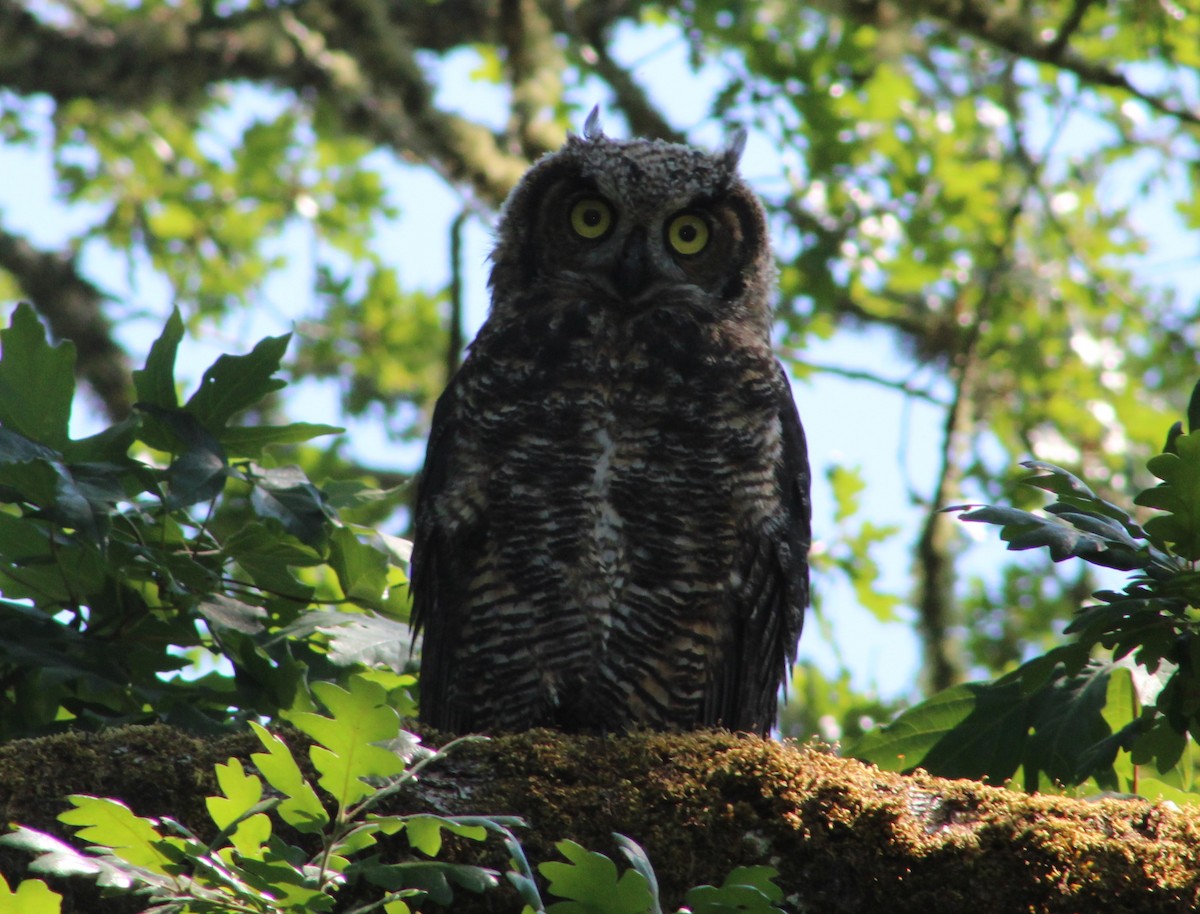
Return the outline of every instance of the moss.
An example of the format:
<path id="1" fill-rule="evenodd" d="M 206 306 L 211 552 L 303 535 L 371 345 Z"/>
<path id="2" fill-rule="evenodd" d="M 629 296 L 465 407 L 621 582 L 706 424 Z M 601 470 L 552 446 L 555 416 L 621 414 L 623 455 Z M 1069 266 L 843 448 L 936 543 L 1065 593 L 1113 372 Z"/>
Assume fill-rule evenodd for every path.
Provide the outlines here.
<path id="1" fill-rule="evenodd" d="M 719 881 L 736 865 L 770 863 L 778 869 L 793 910 L 937 914 L 1037 912 L 1191 912 L 1200 898 L 1200 812 L 1119 799 L 1090 802 L 1024 795 L 967 781 L 946 781 L 919 774 L 905 778 L 817 751 L 729 733 L 650 734 L 604 739 L 535 731 L 464 746 L 441 764 L 425 770 L 415 790 L 396 799 L 395 811 L 521 815 L 529 824 L 521 836 L 532 861 L 557 858 L 552 844 L 566 837 L 618 857 L 611 834 L 627 834 L 645 847 L 658 872 L 668 911 L 693 884 Z M 0 790 L 7 819 L 62 834 L 53 818 L 66 807 L 65 795 L 80 792 L 119 797 L 141 815 L 173 815 L 196 829 L 208 822 L 202 802 L 215 788 L 211 767 L 232 755 L 245 759 L 260 747 L 251 734 L 206 741 L 159 726 L 55 737 L 0 746 Z M 138 906 L 98 900 L 81 879 L 55 886 L 77 892 L 64 911 L 133 912 Z M 520 910 L 513 894 L 456 898 L 455 912 Z M 23 875 L 27 857 L 0 855 L 0 868 L 11 881 Z M 479 846 L 461 841 L 451 851 L 468 859 L 481 859 Z M 482 857 L 502 867 L 503 853 L 494 843 Z"/>

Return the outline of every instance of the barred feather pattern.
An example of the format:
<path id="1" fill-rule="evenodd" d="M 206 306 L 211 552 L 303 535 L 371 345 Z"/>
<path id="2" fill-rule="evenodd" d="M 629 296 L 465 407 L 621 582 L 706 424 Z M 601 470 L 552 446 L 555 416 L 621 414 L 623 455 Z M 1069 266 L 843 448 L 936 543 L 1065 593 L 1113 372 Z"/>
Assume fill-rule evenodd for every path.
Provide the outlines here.
<path id="1" fill-rule="evenodd" d="M 731 162 L 665 144 L 625 145 L 594 136 L 572 142 L 578 159 L 602 145 L 603 174 L 620 173 L 615 187 L 567 155 L 536 167 L 505 210 L 505 224 L 520 218 L 534 228 L 503 237 L 495 255 L 493 311 L 436 409 L 418 500 L 412 578 L 415 622 L 422 630 L 421 719 L 449 731 L 509 731 L 541 726 L 600 732 L 717 726 L 766 734 L 775 720 L 778 690 L 793 656 L 808 595 L 808 468 L 802 431 L 785 375 L 770 351 L 765 286 L 771 274 L 760 210 L 728 173 Z M 686 275 L 648 253 L 649 273 L 633 293 L 629 283 L 607 278 L 649 234 L 635 229 L 701 195 L 737 195 L 711 218 L 715 233 L 730 224 L 729 276 Z M 563 224 L 553 213 L 580 183 L 608 197 L 634 196 L 645 204 L 622 218 L 635 226 L 612 262 L 590 247 L 550 253 Z M 711 169 L 705 188 L 653 193 L 642 187 L 658 158 L 676 150 Z"/>

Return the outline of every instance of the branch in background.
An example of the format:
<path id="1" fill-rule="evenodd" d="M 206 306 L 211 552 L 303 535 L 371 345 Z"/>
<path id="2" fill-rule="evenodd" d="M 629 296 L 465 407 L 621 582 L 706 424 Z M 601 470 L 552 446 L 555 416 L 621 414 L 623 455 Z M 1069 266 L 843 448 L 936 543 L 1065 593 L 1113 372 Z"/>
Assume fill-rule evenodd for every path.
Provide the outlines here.
<path id="1" fill-rule="evenodd" d="M 378 0 L 363 0 L 350 10 L 339 7 L 339 17 L 306 22 L 289 10 L 281 10 L 275 23 L 295 50 L 295 62 L 271 78 L 299 92 L 314 92 L 339 115 L 347 129 L 406 156 L 422 160 L 450 182 L 468 186 L 491 206 L 498 206 L 528 166 L 528 160 L 504 151 L 492 131 L 465 118 L 443 112 L 434 105 L 434 92 L 415 56 L 416 48 L 404 33 L 389 22 Z M 354 53 L 339 48 L 355 48 Z"/>
<path id="2" fill-rule="evenodd" d="M 245 10 L 225 16 L 130 17 L 116 24 L 79 18 L 66 28 L 48 25 L 17 1 L 0 0 L 0 84 L 21 95 L 46 94 L 61 104 L 79 98 L 99 99 L 114 107 L 140 108 L 157 99 L 182 107 L 202 104 L 211 85 L 240 80 L 264 83 L 318 98 L 339 114 L 348 130 L 431 166 L 451 182 L 468 186 L 487 204 L 497 207 L 527 167 L 529 158 L 562 142 L 556 128 L 548 131 L 532 116 L 554 101 L 562 60 L 554 34 L 599 34 L 617 20 L 635 17 L 638 5 L 617 0 L 593 0 L 568 9 L 549 0 L 507 0 L 503 6 L 518 11 L 508 35 L 516 76 L 513 100 L 529 121 L 521 141 L 527 155 L 512 154 L 488 128 L 436 107 L 434 93 L 416 56 L 418 48 L 441 51 L 471 43 L 500 43 L 505 29 L 498 6 L 485 0 L 445 0 L 437 4 L 397 4 L 381 0 L 309 0 L 281 8 Z M 607 71 L 638 132 L 661 135 L 632 81 L 610 67 Z"/>
<path id="3" fill-rule="evenodd" d="M 336 15 L 314 3 L 303 8 L 311 24 L 290 8 L 191 23 L 176 17 L 131 17 L 117 25 L 81 21 L 66 30 L 48 26 L 12 0 L 0 0 L 0 84 L 21 95 L 47 94 L 60 104 L 79 98 L 101 99 L 109 106 L 137 108 L 159 99 L 183 107 L 199 103 L 212 85 L 241 79 L 269 84 L 321 99 L 340 115 L 347 128 L 381 145 L 430 164 L 449 180 L 472 187 L 481 198 L 496 206 L 527 167 L 526 159 L 503 151 L 491 131 L 462 117 L 438 111 L 411 44 L 399 28 L 388 24 L 384 5 L 377 0 L 364 0 L 353 9 L 340 4 Z M 370 49 L 360 60 L 337 49 L 351 46 Z"/>
<path id="4" fill-rule="evenodd" d="M 450 237 L 450 266 L 451 270 L 450 293 L 450 301 L 451 311 L 449 319 L 446 361 L 446 383 L 452 378 L 460 365 L 464 343 L 463 315 L 464 311 L 462 271 L 462 237 L 465 223 L 470 214 L 467 209 L 457 215 L 451 224 Z"/>
<path id="5" fill-rule="evenodd" d="M 1064 52 L 1071 37 L 1081 24 L 1088 8 L 1092 5 L 1093 0 L 1075 0 L 1071 10 L 1066 18 L 1056 31 L 1054 38 L 1048 44 L 1046 50 L 1051 59 L 1056 59 Z"/>
<path id="6" fill-rule="evenodd" d="M 1160 113 L 1192 125 L 1200 125 L 1200 113 L 1177 104 L 1163 96 L 1144 91 L 1135 86 L 1124 73 L 1103 61 L 1088 60 L 1069 46 L 1069 39 L 1082 21 L 1088 3 L 1076 1 L 1075 7 L 1060 27 L 1047 40 L 1033 25 L 1023 5 L 991 3 L 987 0 L 915 0 L 905 7 L 906 14 L 914 18 L 923 16 L 941 20 L 969 35 L 1021 58 L 1052 65 L 1074 75 L 1088 85 L 1114 88 L 1125 92 Z M 872 25 L 893 17 L 892 0 L 853 0 L 843 11 L 857 21 Z"/>
<path id="7" fill-rule="evenodd" d="M 815 362 L 806 358 L 797 351 L 787 352 L 788 364 L 804 368 L 810 371 L 854 381 L 863 381 L 945 409 L 950 405 L 929 391 L 907 381 L 890 379 L 870 371 L 851 369 L 835 365 Z"/>
<path id="8" fill-rule="evenodd" d="M 580 49 L 580 54 L 612 89 L 615 95 L 617 104 L 624 113 L 634 135 L 661 139 L 679 143 L 686 143 L 686 136 L 671 126 L 650 100 L 645 92 L 628 71 L 615 61 L 608 52 L 607 38 L 602 30 L 598 29 L 588 36 L 586 45 Z"/>
<path id="9" fill-rule="evenodd" d="M 954 400 L 946 414 L 937 484 L 916 546 L 916 559 L 918 628 L 923 650 L 922 674 L 927 694 L 935 694 L 962 681 L 964 674 L 960 640 L 951 635 L 957 618 L 955 590 L 955 519 L 940 510 L 958 498 L 974 423 L 975 396 L 981 362 L 973 344 L 962 356 L 956 371 Z"/>
<path id="10" fill-rule="evenodd" d="M 73 255 L 41 252 L 21 237 L 0 229 L 0 267 L 11 273 L 47 323 L 54 338 L 73 341 L 77 351 L 76 374 L 85 381 L 101 402 L 108 417 L 114 421 L 125 418 L 130 412 L 132 401 L 130 366 L 126 354 L 113 338 L 111 324 L 101 310 L 105 295 L 96 287 L 78 274 Z"/>
<path id="11" fill-rule="evenodd" d="M 560 145 L 564 138 L 562 130 L 555 123 L 552 116 L 562 97 L 562 75 L 567 65 L 555 40 L 553 26 L 534 0 L 500 0 L 501 41 L 506 53 L 506 67 L 511 89 L 509 132 L 527 158 L 532 161 L 545 152 Z"/>

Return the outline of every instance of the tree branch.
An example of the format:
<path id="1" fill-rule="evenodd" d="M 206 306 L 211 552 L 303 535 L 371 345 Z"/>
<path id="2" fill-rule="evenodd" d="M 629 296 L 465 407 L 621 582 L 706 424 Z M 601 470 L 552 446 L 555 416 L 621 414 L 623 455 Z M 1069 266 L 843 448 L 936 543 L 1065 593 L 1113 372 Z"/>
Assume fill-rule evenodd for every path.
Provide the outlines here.
<path id="1" fill-rule="evenodd" d="M 517 834 L 532 863 L 561 859 L 553 844 L 567 837 L 625 864 L 611 842 L 614 831 L 643 845 L 660 881 L 664 910 L 674 910 L 692 885 L 720 884 L 735 866 L 769 864 L 777 870 L 786 910 L 818 910 L 826 914 L 962 914 L 1010 914 L 1016 910 L 1055 914 L 1192 911 L 1200 894 L 1200 872 L 1194 851 L 1200 830 L 1200 812 L 1137 800 L 1088 801 L 1023 794 L 972 782 L 893 774 L 850 760 L 753 737 L 716 732 L 599 738 L 534 731 L 467 745 L 424 770 L 411 789 L 395 795 L 379 812 L 522 816 L 528 825 Z M 263 750 L 251 733 L 205 740 L 160 725 L 60 735 L 0 745 L 0 797 L 7 819 L 69 839 L 69 830 L 56 819 L 68 794 L 81 793 L 124 800 L 140 816 L 170 816 L 209 840 L 214 835 L 204 798 L 218 794 L 212 765 Z M 65 895 L 63 913 L 113 914 L 138 910 L 127 897 L 101 896 L 91 880 L 40 875 Z M 509 888 L 473 895 L 456 889 L 453 908 L 458 914 L 520 910 L 520 903 Z M 494 843 L 448 842 L 442 857 L 506 868 L 506 854 Z M 0 847 L 0 869 L 13 886 L 25 875 L 30 855 Z M 381 836 L 378 852 L 395 861 L 412 855 L 406 838 Z M 350 907 L 380 896 L 368 886 L 339 901 Z M 298 757 L 304 758 L 305 741 L 285 733 Z"/>
<path id="2" fill-rule="evenodd" d="M 462 117 L 439 111 L 406 34 L 382 16 L 377 0 L 338 4 L 335 11 L 318 3 L 189 23 L 175 17 L 132 17 L 117 25 L 86 21 L 65 29 L 50 27 L 10 0 L 0 1 L 0 84 L 20 94 L 45 93 L 61 104 L 77 98 L 102 99 L 108 106 L 137 108 L 162 98 L 182 107 L 197 104 L 211 85 L 242 79 L 315 95 L 337 112 L 349 130 L 433 166 L 449 180 L 472 187 L 482 199 L 497 206 L 528 165 L 526 159 L 504 152 L 492 132 Z M 339 49 L 351 46 L 369 50 L 357 57 Z"/>
<path id="3" fill-rule="evenodd" d="M 1163 97 L 1140 89 L 1123 73 L 1108 64 L 1087 59 L 1069 46 L 1069 39 L 1082 21 L 1087 3 L 1079 2 L 1051 38 L 1044 39 L 1030 27 L 1030 22 L 1021 5 L 992 3 L 987 0 L 916 0 L 904 8 L 909 16 L 926 16 L 943 21 L 963 32 L 1022 58 L 1051 65 L 1075 75 L 1083 82 L 1091 85 L 1118 89 L 1141 101 L 1157 112 L 1191 125 L 1200 126 L 1200 112 L 1178 105 Z M 857 20 L 873 25 L 892 16 L 890 0 L 854 0 L 845 7 L 845 12 Z"/>
<path id="4" fill-rule="evenodd" d="M 908 381 L 891 379 L 870 371 L 853 369 L 831 364 L 814 362 L 797 351 L 786 353 L 790 364 L 804 367 L 810 371 L 854 381 L 863 381 L 939 407 L 948 407 L 948 404 L 929 391 Z"/>
<path id="5" fill-rule="evenodd" d="M 526 158 L 532 161 L 548 150 L 556 148 L 564 141 L 563 131 L 545 114 L 553 111 L 562 96 L 562 74 L 566 65 L 561 51 L 555 41 L 553 26 L 534 0 L 500 0 L 501 34 L 512 93 L 509 131 Z"/>
<path id="6" fill-rule="evenodd" d="M 616 97 L 616 102 L 627 118 L 631 131 L 635 135 L 661 139 L 678 143 L 686 143 L 687 139 L 684 133 L 675 129 L 652 103 L 642 87 L 631 74 L 610 56 L 605 30 L 596 29 L 588 38 L 580 53 L 591 65 L 595 71 L 612 89 Z"/>

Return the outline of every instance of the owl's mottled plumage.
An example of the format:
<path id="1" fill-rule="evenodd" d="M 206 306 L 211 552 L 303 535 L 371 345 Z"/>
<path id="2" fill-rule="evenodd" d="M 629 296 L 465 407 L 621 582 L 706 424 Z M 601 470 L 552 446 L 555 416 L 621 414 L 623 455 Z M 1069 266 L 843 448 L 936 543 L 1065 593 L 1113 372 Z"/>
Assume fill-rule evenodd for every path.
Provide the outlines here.
<path id="1" fill-rule="evenodd" d="M 439 728 L 457 732 L 517 730 L 540 726 L 603 732 L 714 726 L 766 734 L 775 721 L 778 691 L 794 654 L 808 597 L 809 475 L 804 436 L 787 380 L 769 345 L 773 270 L 762 205 L 735 172 L 741 143 L 718 155 L 660 141 L 613 141 L 590 126 L 528 172 L 505 204 L 493 258 L 491 311 L 461 368 L 437 404 L 417 501 L 412 580 L 415 624 L 423 629 L 420 718 Z"/>

